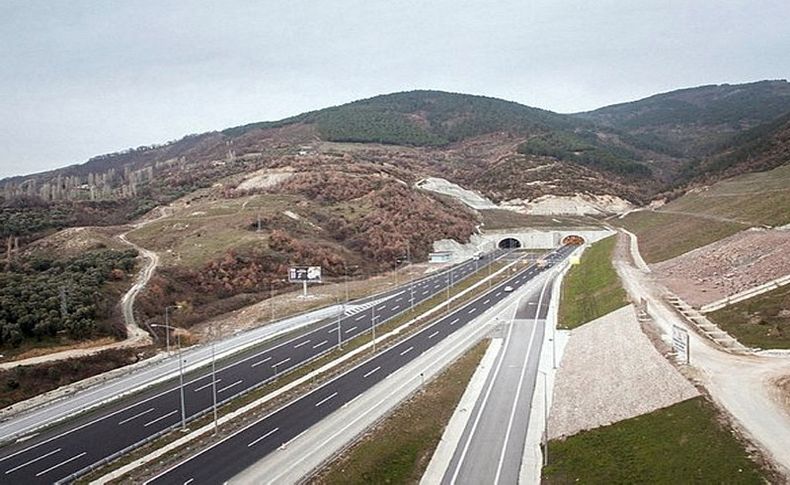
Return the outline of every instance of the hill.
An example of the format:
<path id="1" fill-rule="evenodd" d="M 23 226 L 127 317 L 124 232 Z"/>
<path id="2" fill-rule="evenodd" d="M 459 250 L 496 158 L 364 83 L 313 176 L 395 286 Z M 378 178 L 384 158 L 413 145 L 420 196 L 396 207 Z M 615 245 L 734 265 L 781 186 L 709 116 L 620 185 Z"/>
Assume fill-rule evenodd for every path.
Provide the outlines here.
<path id="1" fill-rule="evenodd" d="M 631 143 L 663 153 L 679 157 L 704 156 L 715 152 L 735 134 L 774 120 L 790 111 L 790 84 L 785 80 L 771 80 L 744 84 L 731 85 L 727 84 L 702 86 L 663 93 L 632 102 L 617 104 L 575 115 L 576 117 L 626 132 Z"/>

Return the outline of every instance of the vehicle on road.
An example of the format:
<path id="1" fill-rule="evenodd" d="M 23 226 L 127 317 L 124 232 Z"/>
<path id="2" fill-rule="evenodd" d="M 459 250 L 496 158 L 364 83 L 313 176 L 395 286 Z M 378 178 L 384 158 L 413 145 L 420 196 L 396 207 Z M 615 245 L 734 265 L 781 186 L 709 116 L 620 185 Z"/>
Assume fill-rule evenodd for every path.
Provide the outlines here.
<path id="1" fill-rule="evenodd" d="M 511 292 L 515 289 L 513 287 L 508 285 L 509 286 L 505 286 L 504 289 L 505 292 Z"/>

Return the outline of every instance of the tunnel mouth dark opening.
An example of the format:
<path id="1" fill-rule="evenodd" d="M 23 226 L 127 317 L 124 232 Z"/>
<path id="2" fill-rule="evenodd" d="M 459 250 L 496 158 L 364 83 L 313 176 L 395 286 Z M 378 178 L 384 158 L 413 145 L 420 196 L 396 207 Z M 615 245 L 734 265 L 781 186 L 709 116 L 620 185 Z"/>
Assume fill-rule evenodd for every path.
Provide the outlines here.
<path id="1" fill-rule="evenodd" d="M 499 242 L 498 247 L 501 249 L 516 249 L 521 248 L 521 243 L 517 239 L 513 238 L 505 238 Z"/>

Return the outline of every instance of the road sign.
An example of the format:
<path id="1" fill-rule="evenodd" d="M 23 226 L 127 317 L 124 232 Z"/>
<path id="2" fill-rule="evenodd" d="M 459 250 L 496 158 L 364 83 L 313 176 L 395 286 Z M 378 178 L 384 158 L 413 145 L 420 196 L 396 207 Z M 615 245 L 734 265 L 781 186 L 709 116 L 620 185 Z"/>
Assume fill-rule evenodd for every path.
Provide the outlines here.
<path id="1" fill-rule="evenodd" d="M 321 266 L 300 266 L 289 268 L 289 282 L 300 282 L 321 283 Z"/>
<path id="2" fill-rule="evenodd" d="M 676 325 L 673 325 L 673 331 L 672 335 L 673 349 L 679 362 L 685 364 L 689 364 L 690 360 L 689 351 L 689 336 L 687 330 L 684 329 Z"/>

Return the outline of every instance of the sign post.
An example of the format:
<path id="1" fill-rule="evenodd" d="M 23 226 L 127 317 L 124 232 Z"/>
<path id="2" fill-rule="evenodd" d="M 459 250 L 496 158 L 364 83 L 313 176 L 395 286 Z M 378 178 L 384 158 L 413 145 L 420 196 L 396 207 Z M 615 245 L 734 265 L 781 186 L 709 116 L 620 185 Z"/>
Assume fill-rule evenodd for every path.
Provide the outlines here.
<path id="1" fill-rule="evenodd" d="M 307 288 L 308 283 L 321 283 L 321 266 L 297 266 L 289 268 L 288 278 L 290 282 L 301 282 L 303 287 L 303 293 L 302 297 L 304 298 L 308 297 Z"/>
<path id="2" fill-rule="evenodd" d="M 676 325 L 673 325 L 672 340 L 674 352 L 679 363 L 686 364 L 690 364 L 689 341 L 688 331 Z"/>

